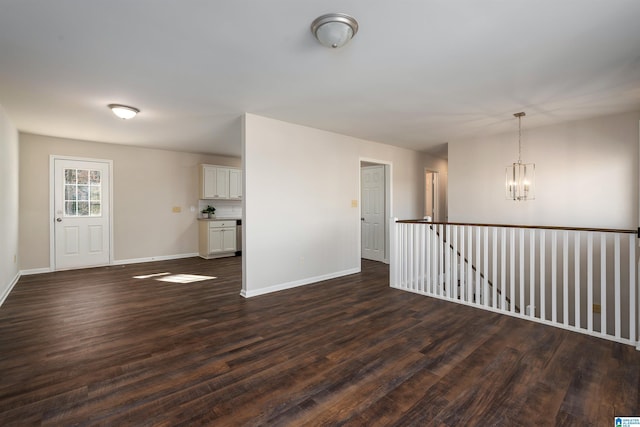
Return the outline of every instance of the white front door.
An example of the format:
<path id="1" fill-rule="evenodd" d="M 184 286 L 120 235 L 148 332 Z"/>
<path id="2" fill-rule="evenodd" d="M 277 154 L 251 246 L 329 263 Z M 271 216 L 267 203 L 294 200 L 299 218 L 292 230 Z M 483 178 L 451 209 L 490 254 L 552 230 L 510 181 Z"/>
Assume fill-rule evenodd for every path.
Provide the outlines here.
<path id="1" fill-rule="evenodd" d="M 58 270 L 110 264 L 110 166 L 109 162 L 54 159 L 53 217 L 54 231 L 54 268 Z"/>
<path id="2" fill-rule="evenodd" d="M 361 167 L 361 222 L 362 258 L 378 261 L 384 261 L 385 257 L 385 165 L 371 166 Z"/>

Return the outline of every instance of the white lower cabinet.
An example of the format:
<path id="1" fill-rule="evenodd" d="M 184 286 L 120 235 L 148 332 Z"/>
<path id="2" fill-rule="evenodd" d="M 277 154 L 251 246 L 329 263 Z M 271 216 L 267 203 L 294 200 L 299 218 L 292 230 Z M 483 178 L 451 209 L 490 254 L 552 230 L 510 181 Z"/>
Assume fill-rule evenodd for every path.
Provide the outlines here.
<path id="1" fill-rule="evenodd" d="M 236 220 L 213 220 L 211 221 L 199 221 L 199 256 L 206 259 L 235 255 L 236 250 Z"/>

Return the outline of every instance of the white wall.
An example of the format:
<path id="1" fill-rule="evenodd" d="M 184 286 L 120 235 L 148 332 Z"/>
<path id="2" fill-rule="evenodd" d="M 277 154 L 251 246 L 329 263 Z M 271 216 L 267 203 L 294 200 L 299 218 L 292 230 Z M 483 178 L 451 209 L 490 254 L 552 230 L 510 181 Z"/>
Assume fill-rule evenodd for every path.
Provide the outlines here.
<path id="1" fill-rule="evenodd" d="M 392 215 L 402 218 L 422 217 L 424 206 L 424 173 L 426 158 L 421 153 L 248 114 L 244 118 L 243 166 L 245 173 L 245 198 L 243 228 L 244 237 L 243 256 L 243 295 L 251 296 L 360 271 L 360 207 L 352 207 L 352 200 L 359 201 L 359 176 L 361 159 L 392 163 Z"/>
<path id="2" fill-rule="evenodd" d="M 197 220 L 198 212 L 190 212 L 190 206 L 198 207 L 198 164 L 204 163 L 238 167 L 241 159 L 235 158 L 161 150 L 27 134 L 21 133 L 20 138 L 20 270 L 33 270 L 48 269 L 50 261 L 49 252 L 50 225 L 48 208 L 49 200 L 49 155 L 58 155 L 113 160 L 113 196 L 114 254 L 115 262 L 127 262 L 150 259 L 191 255 L 198 253 Z M 181 213 L 172 213 L 173 206 L 181 207 Z"/>
<path id="3" fill-rule="evenodd" d="M 0 305 L 2 303 L 19 277 L 18 260 L 18 230 L 19 222 L 18 209 L 19 205 L 18 192 L 19 166 L 18 133 L 1 106 L 0 107 L 0 218 Z"/>
<path id="4" fill-rule="evenodd" d="M 504 195 L 505 167 L 517 160 L 517 122 L 514 118 L 514 131 L 506 134 L 460 141 L 449 141 L 449 173 L 449 221 L 455 222 L 499 223 L 508 224 L 635 229 L 638 222 L 638 156 L 640 111 L 533 129 L 526 129 L 526 117 L 523 121 L 522 160 L 536 163 L 536 201 L 518 202 L 506 200 Z"/>

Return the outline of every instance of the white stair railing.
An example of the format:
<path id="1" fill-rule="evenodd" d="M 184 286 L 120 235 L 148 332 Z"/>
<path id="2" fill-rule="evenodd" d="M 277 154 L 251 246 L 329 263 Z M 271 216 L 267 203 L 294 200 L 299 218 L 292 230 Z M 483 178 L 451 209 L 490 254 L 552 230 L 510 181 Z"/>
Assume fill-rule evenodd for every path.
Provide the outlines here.
<path id="1" fill-rule="evenodd" d="M 435 223 L 420 221 L 398 221 L 394 218 L 391 222 L 391 237 L 390 282 L 392 287 L 454 302 L 477 307 L 635 346 L 640 350 L 640 322 L 639 310 L 637 238 L 635 230 L 623 230 L 446 223 Z"/>

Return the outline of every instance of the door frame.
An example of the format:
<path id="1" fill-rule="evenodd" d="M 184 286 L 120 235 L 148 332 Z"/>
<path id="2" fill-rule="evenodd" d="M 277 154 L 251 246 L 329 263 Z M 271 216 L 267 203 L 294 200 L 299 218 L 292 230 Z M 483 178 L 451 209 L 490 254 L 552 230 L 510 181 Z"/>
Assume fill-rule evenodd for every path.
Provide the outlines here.
<path id="1" fill-rule="evenodd" d="M 432 196 L 433 200 L 433 212 L 432 221 L 435 222 L 442 221 L 440 213 L 440 171 L 435 169 L 425 168 L 424 171 L 424 177 L 423 182 L 425 186 L 424 192 L 425 198 L 424 208 L 425 214 L 423 215 L 427 215 L 426 211 L 427 201 L 426 175 L 430 173 L 435 176 L 434 196 Z"/>
<path id="2" fill-rule="evenodd" d="M 49 168 L 49 244 L 50 260 L 49 271 L 56 271 L 55 258 L 55 228 L 53 224 L 55 216 L 55 202 L 54 198 L 55 192 L 55 160 L 83 161 L 105 163 L 108 165 L 109 175 L 109 240 L 109 265 L 113 265 L 114 259 L 113 200 L 113 160 L 81 157 L 58 155 L 50 155 Z"/>
<path id="3" fill-rule="evenodd" d="M 364 157 L 360 157 L 358 161 L 358 203 L 357 228 L 358 256 L 361 265 L 362 255 L 362 235 L 361 231 L 362 199 L 361 167 L 363 162 L 378 164 L 384 166 L 385 176 L 385 238 L 384 236 L 385 246 L 384 263 L 389 264 L 390 254 L 389 248 L 390 242 L 390 222 L 393 217 L 393 191 L 392 180 L 393 164 L 389 161 Z"/>

